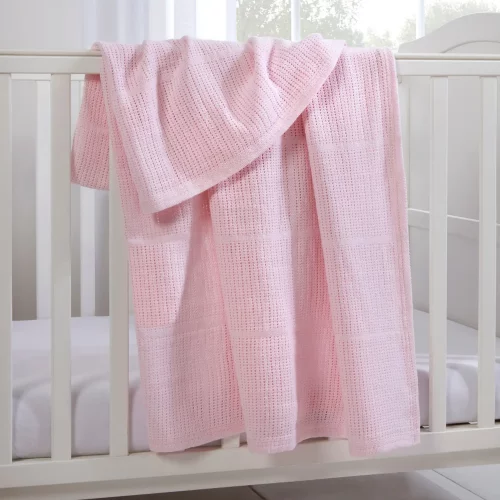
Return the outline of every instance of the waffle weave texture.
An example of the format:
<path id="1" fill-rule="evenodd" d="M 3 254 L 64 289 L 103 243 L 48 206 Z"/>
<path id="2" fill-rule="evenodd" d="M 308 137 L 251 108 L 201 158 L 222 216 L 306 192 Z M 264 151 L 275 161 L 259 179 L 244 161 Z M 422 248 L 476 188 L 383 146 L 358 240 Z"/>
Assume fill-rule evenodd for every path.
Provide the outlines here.
<path id="1" fill-rule="evenodd" d="M 246 431 L 249 449 L 260 452 L 290 451 L 303 439 L 322 437 L 346 439 L 352 455 L 370 455 L 419 442 L 419 419 L 413 334 L 405 187 L 399 124 L 395 63 L 391 51 L 380 49 L 347 49 L 341 41 L 328 41 L 315 34 L 298 43 L 256 37 L 243 44 L 189 39 L 145 43 L 139 46 L 105 43 L 95 45 L 103 53 L 101 75 L 87 76 L 82 107 L 74 137 L 72 175 L 76 184 L 99 189 L 108 189 L 110 137 L 114 152 L 127 236 L 143 387 L 147 402 L 150 448 L 156 452 L 178 451 Z"/>

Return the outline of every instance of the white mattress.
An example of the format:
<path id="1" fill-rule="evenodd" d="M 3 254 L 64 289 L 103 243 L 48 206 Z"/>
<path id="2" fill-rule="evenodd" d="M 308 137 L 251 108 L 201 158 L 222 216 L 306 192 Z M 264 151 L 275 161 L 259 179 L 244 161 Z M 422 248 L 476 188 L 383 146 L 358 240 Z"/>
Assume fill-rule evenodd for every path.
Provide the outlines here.
<path id="1" fill-rule="evenodd" d="M 50 457 L 50 324 L 48 320 L 13 322 L 13 407 L 13 453 L 15 458 Z M 109 345 L 108 341 L 109 319 L 104 317 L 72 318 L 73 451 L 74 455 L 102 454 L 108 452 Z M 470 328 L 448 321 L 448 376 L 447 419 L 450 424 L 476 421 L 477 379 L 477 363 L 474 356 L 477 352 L 477 332 Z M 148 450 L 145 411 L 139 381 L 135 332 L 131 327 L 130 336 L 130 451 L 143 451 Z M 415 322 L 420 400 L 422 425 L 427 425 L 429 392 L 428 379 L 428 344 L 427 340 L 428 324 L 428 314 L 415 310 Z M 497 342 L 498 360 L 497 364 L 496 415 L 500 420 L 500 338 Z"/>

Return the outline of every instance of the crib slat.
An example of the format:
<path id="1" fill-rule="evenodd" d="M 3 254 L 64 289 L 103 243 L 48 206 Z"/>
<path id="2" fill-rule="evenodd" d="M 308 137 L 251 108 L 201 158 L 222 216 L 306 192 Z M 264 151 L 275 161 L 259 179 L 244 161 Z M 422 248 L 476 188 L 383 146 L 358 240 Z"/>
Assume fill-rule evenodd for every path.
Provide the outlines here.
<path id="1" fill-rule="evenodd" d="M 96 312 L 96 237 L 95 232 L 96 218 L 96 201 L 95 190 L 84 187 L 80 187 L 80 291 L 80 307 L 82 316 L 95 316 Z M 79 91 L 80 105 L 83 98 L 84 86 L 84 82 L 79 82 L 80 87 Z"/>
<path id="2" fill-rule="evenodd" d="M 70 183 L 71 123 L 71 82 L 70 75 L 54 75 L 51 84 L 51 118 L 52 170 L 51 174 L 52 196 L 51 212 L 52 232 L 51 248 L 52 296 L 52 403 L 51 411 L 52 425 L 52 460 L 67 460 L 71 458 L 71 361 L 70 328 L 71 306 L 71 254 L 70 221 L 71 198 Z"/>
<path id="3" fill-rule="evenodd" d="M 110 456 L 123 456 L 128 454 L 128 424 L 129 402 L 129 318 L 128 295 L 128 261 L 123 219 L 113 151 L 110 144 L 110 184 L 109 207 L 109 274 L 110 326 L 110 366 L 111 370 L 110 381 Z"/>
<path id="4" fill-rule="evenodd" d="M 0 241 L 0 465 L 6 465 L 12 462 L 12 392 L 11 335 L 12 313 L 12 137 L 11 114 L 11 76 L 0 74 L 0 229 L 3 235 Z"/>
<path id="5" fill-rule="evenodd" d="M 81 186 L 80 191 L 80 265 L 81 272 L 80 283 L 80 304 L 82 316 L 95 316 L 96 312 L 95 292 L 96 282 L 96 267 L 95 208 L 95 191 Z"/>
<path id="6" fill-rule="evenodd" d="M 82 316 L 81 307 L 81 263 L 80 226 L 81 216 L 80 211 L 81 203 L 80 201 L 82 188 L 75 184 L 71 184 L 71 227 L 72 283 L 72 315 L 77 316 Z M 81 82 L 71 80 L 71 135 L 73 139 L 75 131 L 80 108 L 80 92 Z"/>
<path id="7" fill-rule="evenodd" d="M 301 37 L 301 0 L 291 0 L 291 41 L 300 41 Z"/>
<path id="8" fill-rule="evenodd" d="M 429 342 L 430 348 L 430 429 L 437 432 L 446 430 L 446 374 L 447 338 L 447 181 L 448 159 L 448 81 L 447 77 L 431 78 L 431 144 L 430 179 L 430 260 L 429 290 L 430 336 Z"/>
<path id="9" fill-rule="evenodd" d="M 37 318 L 49 318 L 51 309 L 51 294 L 49 293 L 51 280 L 51 220 L 50 216 L 51 204 L 51 157 L 50 146 L 51 142 L 50 115 L 50 98 L 51 94 L 50 81 L 38 81 L 36 85 L 37 91 L 37 106 L 36 153 L 36 167 L 35 171 L 36 179 L 36 286 Z"/>
<path id="10" fill-rule="evenodd" d="M 482 121 L 480 151 L 480 213 L 479 236 L 479 287 L 478 360 L 479 364 L 478 375 L 478 427 L 493 427 L 495 422 L 495 377 L 496 335 L 496 247 L 497 243 L 496 222 L 496 173 L 497 153 L 496 149 L 497 133 L 497 78 L 493 77 L 481 78 L 482 106 Z"/>

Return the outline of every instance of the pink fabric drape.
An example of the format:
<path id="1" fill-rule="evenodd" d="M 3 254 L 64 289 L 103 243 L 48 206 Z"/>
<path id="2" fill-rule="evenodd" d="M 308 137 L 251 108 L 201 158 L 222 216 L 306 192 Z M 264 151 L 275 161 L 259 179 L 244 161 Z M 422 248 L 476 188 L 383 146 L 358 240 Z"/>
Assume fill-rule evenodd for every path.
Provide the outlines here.
<path id="1" fill-rule="evenodd" d="M 261 452 L 292 450 L 302 439 L 325 436 L 347 439 L 352 455 L 368 455 L 419 442 L 419 419 L 413 337 L 406 206 L 394 59 L 388 49 L 347 49 L 340 41 L 326 41 L 316 35 L 297 43 L 256 37 L 243 44 L 183 39 L 132 46 L 98 43 L 103 57 L 101 76 L 88 76 L 74 142 L 72 179 L 82 185 L 105 190 L 108 185 L 109 136 L 114 148 L 128 242 L 142 379 L 147 401 L 151 450 L 160 452 L 181 450 L 245 431 L 250 449 Z"/>

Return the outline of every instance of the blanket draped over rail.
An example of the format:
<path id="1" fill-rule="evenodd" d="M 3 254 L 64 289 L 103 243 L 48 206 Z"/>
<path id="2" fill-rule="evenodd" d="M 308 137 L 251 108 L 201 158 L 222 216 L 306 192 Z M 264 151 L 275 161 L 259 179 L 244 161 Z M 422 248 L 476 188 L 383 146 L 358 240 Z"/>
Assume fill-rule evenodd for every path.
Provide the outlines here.
<path id="1" fill-rule="evenodd" d="M 82 108 L 74 138 L 72 176 L 74 182 L 97 189 L 108 189 L 109 138 L 114 150 L 128 243 L 142 381 L 148 408 L 150 448 L 159 452 L 182 450 L 245 431 L 251 451 L 278 452 L 293 449 L 300 440 L 317 437 L 346 438 L 352 455 L 368 455 L 418 443 L 419 420 L 413 335 L 405 188 L 402 159 L 394 57 L 388 49 L 346 49 L 343 42 L 324 40 L 316 34 L 298 43 L 254 37 L 245 44 L 184 39 L 131 45 L 97 43 L 103 57 L 101 75 L 87 76 Z"/>

